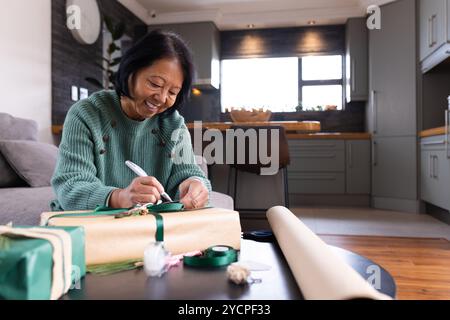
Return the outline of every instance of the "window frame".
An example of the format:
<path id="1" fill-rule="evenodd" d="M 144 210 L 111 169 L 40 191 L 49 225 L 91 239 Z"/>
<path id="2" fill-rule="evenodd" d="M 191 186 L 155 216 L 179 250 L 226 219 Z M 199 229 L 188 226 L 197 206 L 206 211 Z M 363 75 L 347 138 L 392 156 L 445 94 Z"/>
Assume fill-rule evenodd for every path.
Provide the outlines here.
<path id="1" fill-rule="evenodd" d="M 341 69 L 342 67 L 341 79 L 317 80 L 303 80 L 302 69 L 302 59 L 308 56 L 303 56 L 299 57 L 298 70 L 299 78 L 298 76 L 299 81 L 298 86 L 298 101 L 301 102 L 303 101 L 303 92 L 302 90 L 304 86 L 314 86 L 337 85 L 341 85 L 342 91 L 342 109 L 336 111 L 345 111 L 345 83 L 344 79 L 346 70 L 345 65 L 345 56 L 341 54 L 321 54 L 315 56 L 327 56 L 340 55 L 342 60 Z M 301 112 L 308 112 L 308 110 L 304 110 Z"/>
<path id="2" fill-rule="evenodd" d="M 302 90 L 304 86 L 316 86 L 337 85 L 341 85 L 342 95 L 342 109 L 336 111 L 345 111 L 346 107 L 346 91 L 345 84 L 346 66 L 346 62 L 345 55 L 341 53 L 324 53 L 315 55 L 316 56 L 333 56 L 340 55 L 342 60 L 341 69 L 342 67 L 341 79 L 317 80 L 303 80 L 302 75 L 302 60 L 304 57 L 311 56 L 310 54 L 302 56 L 298 56 L 298 100 L 299 102 L 303 101 L 303 94 Z M 315 112 L 319 110 L 303 110 L 299 112 Z M 291 58 L 295 58 L 295 56 L 281 56 L 279 57 Z M 221 104 L 221 113 L 225 114 L 225 112 Z M 276 58 L 271 56 L 265 57 L 257 57 L 260 58 Z M 237 58 L 240 59 L 251 59 L 255 57 L 249 57 L 247 58 Z M 289 113 L 287 112 L 279 112 L 282 113 Z M 293 112 L 297 112 L 299 111 L 291 111 Z M 220 101 L 222 100 L 220 96 Z"/>

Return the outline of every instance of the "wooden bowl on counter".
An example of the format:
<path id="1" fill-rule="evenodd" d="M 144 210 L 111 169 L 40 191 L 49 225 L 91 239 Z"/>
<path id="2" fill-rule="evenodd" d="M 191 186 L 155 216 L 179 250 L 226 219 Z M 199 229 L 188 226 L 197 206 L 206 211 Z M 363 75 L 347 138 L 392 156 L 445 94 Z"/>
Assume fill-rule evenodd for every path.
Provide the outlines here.
<path id="1" fill-rule="evenodd" d="M 239 123 L 252 122 L 268 122 L 270 119 L 272 114 L 271 111 L 266 111 L 254 109 L 252 111 L 244 110 L 238 110 L 232 109 L 230 112 L 230 116 L 233 122 Z"/>

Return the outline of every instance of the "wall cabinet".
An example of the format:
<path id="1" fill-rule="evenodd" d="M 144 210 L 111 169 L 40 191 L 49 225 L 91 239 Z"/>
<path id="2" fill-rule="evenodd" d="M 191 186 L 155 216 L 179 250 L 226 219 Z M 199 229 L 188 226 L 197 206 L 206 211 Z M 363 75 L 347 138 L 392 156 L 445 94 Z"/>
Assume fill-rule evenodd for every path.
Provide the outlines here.
<path id="1" fill-rule="evenodd" d="M 347 102 L 360 101 L 367 101 L 368 95 L 368 30 L 366 24 L 366 18 L 351 18 L 347 20 L 346 27 L 346 90 L 346 98 Z"/>
<path id="2" fill-rule="evenodd" d="M 435 51 L 447 41 L 446 36 L 446 10 L 447 0 L 420 0 L 420 56 L 422 61 Z"/>
<path id="3" fill-rule="evenodd" d="M 422 200 L 447 210 L 450 210 L 450 199 L 449 195 L 450 183 L 450 160 L 447 156 L 447 151 L 445 147 L 445 136 L 437 136 L 428 138 L 422 139 L 421 144 L 421 198 Z"/>
<path id="4" fill-rule="evenodd" d="M 149 31 L 160 28 L 171 30 L 179 34 L 188 44 L 193 53 L 194 62 L 197 74 L 193 85 L 204 88 L 213 88 L 218 89 L 220 85 L 220 33 L 219 31 L 213 22 L 197 22 L 193 23 L 172 24 L 162 25 L 149 25 Z"/>
<path id="5" fill-rule="evenodd" d="M 422 63 L 422 71 L 426 72 L 450 56 L 450 21 L 449 12 L 450 0 L 420 0 L 419 10 L 420 22 L 419 26 L 420 34 L 420 59 Z"/>

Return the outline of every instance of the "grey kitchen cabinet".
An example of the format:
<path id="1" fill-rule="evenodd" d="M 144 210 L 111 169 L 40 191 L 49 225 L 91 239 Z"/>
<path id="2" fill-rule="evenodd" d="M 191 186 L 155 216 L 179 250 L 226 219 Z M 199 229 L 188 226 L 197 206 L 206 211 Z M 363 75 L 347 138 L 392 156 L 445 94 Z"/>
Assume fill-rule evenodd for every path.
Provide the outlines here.
<path id="1" fill-rule="evenodd" d="M 336 140 L 289 140 L 289 147 L 291 162 L 288 168 L 288 174 L 289 192 L 295 194 L 345 194 L 345 142 Z"/>
<path id="2" fill-rule="evenodd" d="M 420 58 L 422 62 L 448 41 L 447 30 L 447 10 L 448 0 L 420 0 L 420 28 L 419 26 L 420 34 Z"/>
<path id="3" fill-rule="evenodd" d="M 370 94 L 367 115 L 369 132 L 376 136 L 396 136 L 417 135 L 417 60 L 416 47 L 417 43 L 415 34 L 416 24 L 415 0 L 401 0 L 381 6 L 382 26 L 381 30 L 369 30 L 369 88 Z"/>
<path id="4" fill-rule="evenodd" d="M 371 144 L 369 140 L 348 140 L 346 143 L 346 194 L 370 194 L 371 190 Z"/>
<path id="5" fill-rule="evenodd" d="M 450 0 L 420 0 L 420 23 L 419 27 L 420 33 L 420 56 L 422 72 L 425 73 L 427 72 L 445 60 L 450 57 Z"/>
<path id="6" fill-rule="evenodd" d="M 220 33 L 216 26 L 213 22 L 196 22 L 192 23 L 169 24 L 161 25 L 149 25 L 149 31 L 160 28 L 169 30 L 177 33 L 186 41 L 193 53 L 194 64 L 197 72 L 194 84 L 196 86 L 204 88 L 212 88 L 219 89 L 220 83 Z"/>
<path id="7" fill-rule="evenodd" d="M 294 172 L 290 171 L 288 175 L 289 179 L 289 187 L 290 193 L 302 194 L 345 194 L 345 172 L 314 172 L 310 173 L 304 172 Z"/>
<path id="8" fill-rule="evenodd" d="M 289 191 L 291 195 L 301 194 L 306 195 L 345 195 L 343 194 L 355 195 L 370 194 L 370 140 L 358 141 L 346 140 L 289 140 L 289 146 L 291 163 L 288 167 Z"/>
<path id="9" fill-rule="evenodd" d="M 446 141 L 444 136 L 437 136 L 433 137 L 425 138 L 421 140 L 421 198 L 422 200 L 447 210 L 450 210 L 450 199 L 449 195 L 450 185 L 450 160 L 447 156 L 447 151 L 445 145 Z"/>
<path id="10" fill-rule="evenodd" d="M 415 0 L 400 0 L 381 6 L 382 21 L 380 30 L 369 30 L 369 89 L 370 95 L 367 107 L 367 122 L 369 131 L 372 135 L 372 205 L 377 208 L 419 213 L 418 182 L 417 122 L 418 118 L 418 95 L 420 71 L 418 67 L 418 43 L 416 35 L 417 13 Z"/>
<path id="11" fill-rule="evenodd" d="M 417 148 L 417 140 L 415 136 L 413 137 L 396 137 L 374 138 L 372 142 L 372 197 L 403 199 L 408 200 L 417 200 L 417 156 L 416 152 Z"/>
<path id="12" fill-rule="evenodd" d="M 346 96 L 346 102 L 361 101 L 367 101 L 368 97 L 368 30 L 366 24 L 366 18 L 351 18 L 347 20 L 346 27 Z"/>
<path id="13" fill-rule="evenodd" d="M 345 169 L 345 141 L 329 140 L 325 141 L 315 140 L 289 140 L 289 146 L 291 157 L 291 163 L 288 170 L 292 171 L 309 172 L 343 172 Z"/>

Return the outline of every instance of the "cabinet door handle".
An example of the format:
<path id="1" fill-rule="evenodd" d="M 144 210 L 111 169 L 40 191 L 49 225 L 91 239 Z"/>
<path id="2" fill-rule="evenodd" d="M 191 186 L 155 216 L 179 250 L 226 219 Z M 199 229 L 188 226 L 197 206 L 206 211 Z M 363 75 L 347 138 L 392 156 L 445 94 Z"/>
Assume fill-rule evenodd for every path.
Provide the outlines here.
<path id="1" fill-rule="evenodd" d="M 431 37 L 431 41 L 433 45 L 433 46 L 437 44 L 437 15 L 434 14 L 431 21 L 432 21 L 431 28 L 431 32 L 432 36 Z M 435 36 L 436 34 L 436 38 Z"/>
<path id="2" fill-rule="evenodd" d="M 374 141 L 373 144 L 372 158 L 372 162 L 374 167 L 378 165 L 377 160 L 377 142 Z"/>
<path id="3" fill-rule="evenodd" d="M 433 178 L 438 179 L 439 177 L 439 167 L 438 156 L 435 155 L 433 158 Z"/>
<path id="4" fill-rule="evenodd" d="M 356 82 L 355 77 L 355 60 L 356 59 L 352 58 L 351 63 L 351 88 L 352 92 L 355 92 L 356 85 L 355 80 Z"/>
<path id="5" fill-rule="evenodd" d="M 353 161 L 352 157 L 353 159 L 352 152 L 352 145 L 350 142 L 348 145 L 348 166 L 349 168 L 353 168 Z"/>
<path id="6" fill-rule="evenodd" d="M 304 180 L 315 181 L 335 181 L 337 180 L 337 176 L 335 175 L 324 175 L 320 176 L 308 175 L 303 175 L 299 177 L 295 177 L 295 179 L 301 180 L 306 181 Z"/>
<path id="7" fill-rule="evenodd" d="M 337 155 L 336 153 L 320 154 L 304 154 L 306 153 L 299 155 L 298 158 L 306 158 L 310 159 L 313 158 L 328 159 L 332 159 L 337 157 Z"/>
<path id="8" fill-rule="evenodd" d="M 434 36 L 435 34 L 435 26 L 434 28 L 436 18 L 437 18 L 436 14 L 433 14 L 428 20 L 428 38 L 429 46 L 430 48 L 434 46 L 436 43 Z"/>
<path id="9" fill-rule="evenodd" d="M 428 36 L 427 34 L 428 41 L 428 45 L 430 49 L 432 46 L 432 17 L 429 17 L 428 20 Z"/>
<path id="10" fill-rule="evenodd" d="M 429 158 L 429 177 L 432 178 L 433 178 L 433 155 L 430 155 Z"/>
<path id="11" fill-rule="evenodd" d="M 446 109 L 448 110 L 445 110 L 445 147 L 447 159 L 450 159 L 450 153 L 449 155 L 450 150 L 449 145 L 450 141 L 449 140 L 449 132 L 450 120 L 449 118 L 450 114 L 450 110 Z"/>
<path id="12" fill-rule="evenodd" d="M 377 91 L 373 90 L 372 89 L 371 94 L 372 117 L 373 125 L 373 133 L 376 134 L 377 132 L 377 106 L 376 99 Z"/>

